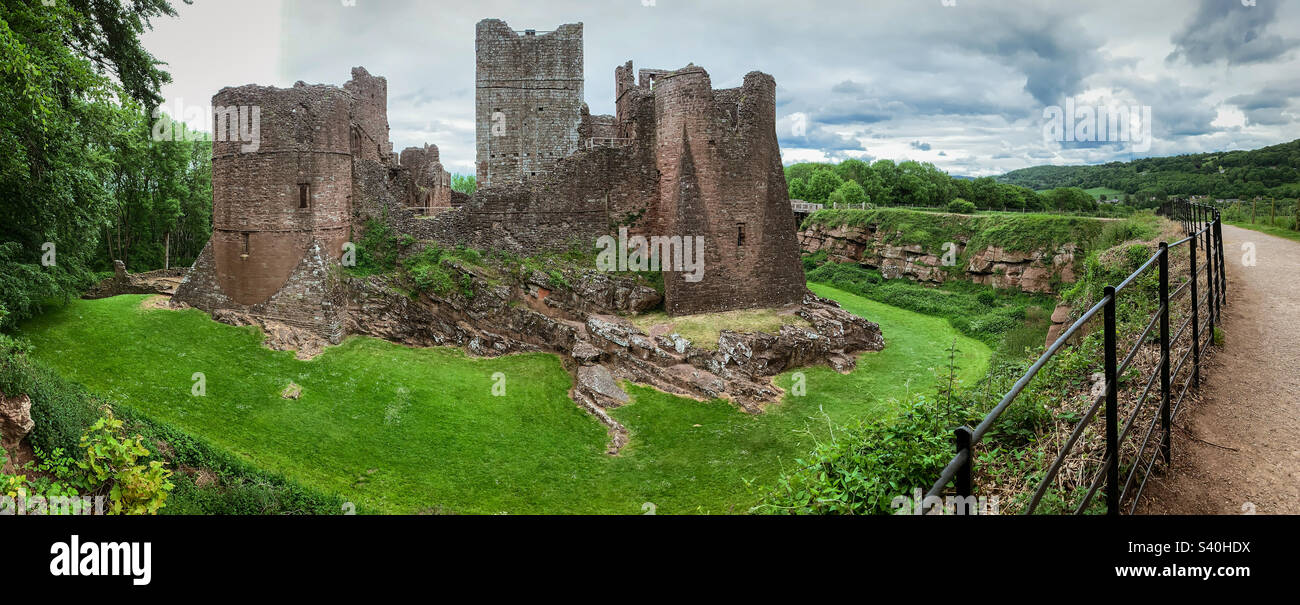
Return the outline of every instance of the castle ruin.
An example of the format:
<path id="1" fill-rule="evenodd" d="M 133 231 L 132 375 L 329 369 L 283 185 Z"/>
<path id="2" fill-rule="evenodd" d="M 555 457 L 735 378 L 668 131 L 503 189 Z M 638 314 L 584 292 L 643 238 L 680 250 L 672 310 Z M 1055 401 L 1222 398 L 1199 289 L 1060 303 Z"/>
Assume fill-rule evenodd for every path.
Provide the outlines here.
<path id="1" fill-rule="evenodd" d="M 493 18 L 478 23 L 476 39 L 477 194 L 470 198 L 454 191 L 434 145 L 393 153 L 387 117 L 387 81 L 356 67 L 343 87 L 299 83 L 288 90 L 254 85 L 223 89 L 212 99 L 215 107 L 260 106 L 261 145 L 249 152 L 237 140 L 213 143 L 214 233 L 175 299 L 213 313 L 234 313 L 287 324 L 339 341 L 348 310 L 329 275 L 369 219 L 380 219 L 418 240 L 527 254 L 588 245 L 625 227 L 632 236 L 702 238 L 705 243 L 703 279 L 691 280 L 681 271 L 665 271 L 664 309 L 674 315 L 799 303 L 806 291 L 775 129 L 775 81 L 770 75 L 752 71 L 738 88 L 714 90 L 708 72 L 694 64 L 678 70 L 634 70 L 631 62 L 616 68 L 616 116 L 592 116 L 583 100 L 582 24 L 563 25 L 551 32 L 515 31 Z"/>

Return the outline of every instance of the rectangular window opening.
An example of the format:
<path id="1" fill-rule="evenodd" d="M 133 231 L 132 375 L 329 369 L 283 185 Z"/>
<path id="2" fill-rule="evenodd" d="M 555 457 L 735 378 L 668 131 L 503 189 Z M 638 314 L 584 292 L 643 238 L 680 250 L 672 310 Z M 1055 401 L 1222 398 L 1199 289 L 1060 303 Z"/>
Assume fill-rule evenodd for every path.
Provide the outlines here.
<path id="1" fill-rule="evenodd" d="M 744 223 L 737 223 L 737 246 L 742 248 L 745 244 L 746 236 Z"/>
<path id="2" fill-rule="evenodd" d="M 310 207 L 310 185 L 306 183 L 299 184 L 299 209 L 305 209 Z"/>

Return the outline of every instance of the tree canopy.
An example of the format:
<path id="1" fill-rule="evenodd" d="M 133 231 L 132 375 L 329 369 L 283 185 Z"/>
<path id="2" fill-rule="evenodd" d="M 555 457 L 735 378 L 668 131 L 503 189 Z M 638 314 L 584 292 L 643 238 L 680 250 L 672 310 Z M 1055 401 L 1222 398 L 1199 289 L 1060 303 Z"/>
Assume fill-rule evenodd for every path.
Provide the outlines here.
<path id="1" fill-rule="evenodd" d="M 95 267 L 109 263 L 101 236 L 145 215 L 161 231 L 165 222 L 186 222 L 179 230 L 206 239 L 204 218 L 185 214 L 194 202 L 181 184 L 167 182 L 180 174 L 202 182 L 202 172 L 181 170 L 202 158 L 202 150 L 156 147 L 149 136 L 148 117 L 161 100 L 160 87 L 171 80 L 159 63 L 138 40 L 154 17 L 176 14 L 166 0 L 66 0 L 48 5 L 38 0 L 0 2 L 0 146 L 6 151 L 0 155 L 0 325 L 31 314 L 47 300 L 72 296 L 87 284 Z M 135 206 L 134 219 L 122 208 Z"/>

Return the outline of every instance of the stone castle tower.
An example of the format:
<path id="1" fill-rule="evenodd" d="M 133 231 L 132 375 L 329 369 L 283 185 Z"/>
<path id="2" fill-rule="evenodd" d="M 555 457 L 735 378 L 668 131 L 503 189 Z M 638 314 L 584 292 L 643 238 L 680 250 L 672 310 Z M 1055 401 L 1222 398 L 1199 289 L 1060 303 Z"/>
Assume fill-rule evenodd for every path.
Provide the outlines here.
<path id="1" fill-rule="evenodd" d="M 706 70 L 692 65 L 679 70 L 641 70 L 634 84 L 631 61 L 615 70 L 618 114 L 615 121 L 619 135 L 652 146 L 659 183 L 646 228 L 653 233 L 705 237 L 705 279 L 693 283 L 677 272 L 665 277 L 665 310 L 673 315 L 762 306 L 777 306 L 800 301 L 806 289 L 797 246 L 796 232 L 776 135 L 776 82 L 769 74 L 749 72 L 740 88 L 714 90 Z"/>
<path id="2" fill-rule="evenodd" d="M 517 32 L 498 19 L 480 21 L 477 31 L 477 146 L 480 193 L 463 215 L 447 217 L 446 225 L 428 224 L 430 237 L 478 246 L 510 245 L 531 252 L 568 245 L 575 240 L 593 241 L 617 223 L 642 236 L 705 238 L 705 277 L 699 281 L 688 281 L 684 273 L 665 272 L 665 311 L 686 314 L 801 302 L 806 290 L 776 132 L 776 85 L 773 77 L 756 71 L 747 75 L 741 87 L 715 90 L 705 69 L 692 65 L 678 70 L 644 69 L 634 75 L 632 62 L 615 68 L 616 116 L 591 116 L 583 100 L 582 24 L 564 24 L 551 33 Z"/>
<path id="3" fill-rule="evenodd" d="M 580 125 L 584 108 L 583 24 L 565 24 L 551 32 L 515 32 L 502 20 L 488 19 L 478 22 L 476 36 L 476 124 L 477 180 L 480 187 L 523 181 L 552 170 L 559 159 L 570 155 L 578 149 Z"/>
<path id="4" fill-rule="evenodd" d="M 353 201 L 360 187 L 356 174 L 380 172 L 400 183 L 399 202 L 405 206 L 450 206 L 450 175 L 443 170 L 433 145 L 406 151 L 411 168 L 403 170 L 392 151 L 387 122 L 387 81 L 354 67 L 351 80 L 342 87 L 299 83 L 288 89 L 252 85 L 223 89 L 212 98 L 217 124 L 213 149 L 213 234 L 173 299 L 212 313 L 233 312 L 259 322 L 278 322 L 335 340 L 341 339 L 346 311 L 331 283 L 330 272 L 344 254 L 344 245 L 352 239 Z M 241 126 L 223 127 L 228 114 L 246 122 L 243 129 L 258 135 L 254 143 L 220 133 L 239 133 Z"/>

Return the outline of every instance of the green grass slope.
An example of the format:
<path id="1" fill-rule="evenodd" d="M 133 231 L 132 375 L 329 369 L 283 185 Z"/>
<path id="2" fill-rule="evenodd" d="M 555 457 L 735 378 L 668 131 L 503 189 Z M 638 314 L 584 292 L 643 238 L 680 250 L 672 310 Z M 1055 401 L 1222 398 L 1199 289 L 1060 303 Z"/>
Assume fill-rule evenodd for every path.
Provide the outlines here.
<path id="1" fill-rule="evenodd" d="M 881 324 L 889 347 L 884 352 L 862 354 L 857 371 L 843 376 L 824 368 L 806 369 L 807 397 L 792 397 L 754 417 L 723 401 L 698 402 L 630 385 L 634 402 L 612 413 L 631 431 L 631 441 L 620 457 L 605 456 L 606 429 L 566 397 L 571 381 L 553 355 L 534 354 L 475 360 L 452 348 L 412 349 L 369 338 L 353 338 L 308 362 L 263 348 L 258 331 L 216 323 L 199 311 L 142 310 L 140 295 L 71 303 L 23 324 L 20 332 L 36 345 L 35 357 L 114 402 L 201 437 L 252 464 L 353 501 L 364 510 L 392 513 L 640 513 L 652 506 L 660 514 L 745 512 L 780 471 L 808 453 L 830 424 L 893 413 L 889 401 L 913 390 L 933 388 L 935 370 L 945 366 L 950 345 L 956 337 L 962 378 L 973 382 L 986 371 L 990 350 L 982 343 L 959 335 L 947 322 L 814 285 L 814 292 L 840 300 L 848 309 Z M 303 387 L 301 400 L 282 399 L 279 394 L 291 381 Z M 206 376 L 206 397 L 190 394 L 196 371 Z M 506 397 L 493 397 L 494 373 L 505 374 Z M 792 372 L 777 379 L 788 388 Z"/>

